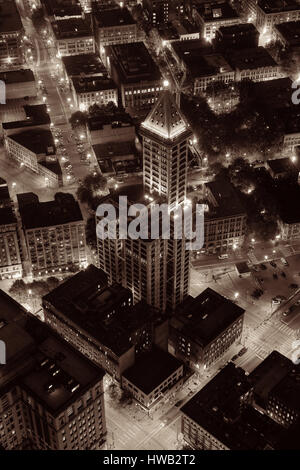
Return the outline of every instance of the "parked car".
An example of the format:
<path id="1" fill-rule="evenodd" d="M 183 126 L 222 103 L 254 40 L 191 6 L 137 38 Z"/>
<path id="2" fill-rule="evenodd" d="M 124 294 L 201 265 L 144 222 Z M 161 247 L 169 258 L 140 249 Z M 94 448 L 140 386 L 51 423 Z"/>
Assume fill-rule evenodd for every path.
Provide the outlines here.
<path id="1" fill-rule="evenodd" d="M 273 278 L 277 280 L 278 279 L 278 275 L 275 273 L 273 273 Z"/>
<path id="2" fill-rule="evenodd" d="M 277 267 L 277 264 L 273 261 L 272 262 L 271 260 L 270 265 L 275 268 Z"/>
<path id="3" fill-rule="evenodd" d="M 287 260 L 286 259 L 282 257 L 281 259 L 280 257 L 280 261 L 286 266 L 289 266 L 289 264 Z"/>
<path id="4" fill-rule="evenodd" d="M 284 271 L 283 272 L 282 270 L 281 275 L 284 279 L 285 277 L 286 279 L 286 275 Z"/>
<path id="5" fill-rule="evenodd" d="M 267 268 L 267 266 L 266 265 L 262 263 L 261 265 L 260 263 L 260 267 L 262 270 L 266 270 Z"/>

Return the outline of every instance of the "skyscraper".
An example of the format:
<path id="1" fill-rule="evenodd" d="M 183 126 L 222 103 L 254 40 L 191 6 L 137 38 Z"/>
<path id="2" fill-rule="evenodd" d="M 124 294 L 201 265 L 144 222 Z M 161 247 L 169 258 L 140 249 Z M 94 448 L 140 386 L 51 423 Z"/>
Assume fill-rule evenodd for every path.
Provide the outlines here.
<path id="1" fill-rule="evenodd" d="M 187 202 L 186 197 L 188 157 L 188 140 L 192 134 L 189 125 L 176 104 L 175 99 L 170 92 L 166 90 L 161 95 L 141 127 L 143 142 L 144 165 L 143 172 L 144 192 L 138 201 L 147 206 L 149 213 L 155 203 L 160 204 L 167 203 L 170 219 L 170 237 L 165 239 L 160 232 L 160 238 L 149 237 L 146 241 L 142 239 L 110 240 L 98 240 L 99 265 L 113 282 L 121 280 L 116 275 L 121 269 L 122 281 L 123 286 L 132 290 L 135 303 L 143 299 L 149 304 L 164 311 L 168 308 L 172 310 L 188 295 L 189 279 L 190 250 L 186 250 L 184 237 L 175 240 L 174 235 L 176 228 L 174 211 L 179 208 L 183 212 Z M 156 217 L 164 217 L 160 212 Z"/>

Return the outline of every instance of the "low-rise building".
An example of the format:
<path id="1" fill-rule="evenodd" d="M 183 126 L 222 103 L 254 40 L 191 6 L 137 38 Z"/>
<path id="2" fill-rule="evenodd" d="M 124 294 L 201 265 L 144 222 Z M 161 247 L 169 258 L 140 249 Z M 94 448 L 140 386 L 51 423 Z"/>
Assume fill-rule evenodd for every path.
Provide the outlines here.
<path id="1" fill-rule="evenodd" d="M 39 128 L 34 128 L 36 129 L 27 130 L 17 133 L 6 135 L 5 140 L 5 146 L 8 156 L 17 161 L 20 165 L 28 168 L 34 172 L 44 176 L 46 186 L 57 187 L 63 185 L 61 168 L 57 159 L 55 146 L 52 131 Z"/>
<path id="2" fill-rule="evenodd" d="M 7 0 L 0 3 L 1 8 L 0 23 L 0 65 L 8 68 L 13 65 L 22 64 L 25 62 L 21 46 L 21 41 L 24 34 L 24 30 L 20 15 L 16 6 L 15 0 Z"/>
<path id="3" fill-rule="evenodd" d="M 66 56 L 62 57 L 62 62 L 64 71 L 65 79 L 69 80 L 73 77 L 85 77 L 89 76 L 98 77 L 107 77 L 107 71 L 99 55 L 95 53 L 90 53 L 88 54 L 79 54 L 72 56 Z"/>
<path id="4" fill-rule="evenodd" d="M 42 322 L 28 312 L 4 292 L 0 290 L 0 308 L 1 312 L 0 331 L 0 340 L 6 344 L 6 364 L 1 365 L 0 384 L 0 445 L 6 450 L 101 450 L 107 437 L 103 390 L 103 381 L 104 371 L 77 351 Z"/>
<path id="5" fill-rule="evenodd" d="M 84 13 L 81 4 L 79 0 L 42 0 L 43 8 L 47 16 L 51 21 L 55 21 L 71 19 L 75 18 L 79 19 L 80 18 L 84 18 Z"/>
<path id="6" fill-rule="evenodd" d="M 10 196 L 6 181 L 0 178 L 0 279 L 20 278 L 22 275 L 22 266 L 19 234 L 18 227 L 18 222 L 14 212 L 14 208 Z"/>
<path id="7" fill-rule="evenodd" d="M 209 41 L 213 40 L 216 34 L 216 30 L 222 26 L 227 26 L 239 24 L 241 21 L 240 17 L 230 4 L 226 2 L 211 2 L 209 3 L 201 3 L 196 5 L 193 9 L 193 16 L 194 20 L 200 29 L 201 31 L 201 36 L 205 39 Z"/>
<path id="8" fill-rule="evenodd" d="M 161 400 L 165 400 L 181 388 L 183 383 L 184 366 L 182 362 L 171 355 L 169 353 L 158 348 L 153 348 L 152 351 L 142 354 L 137 358 L 135 364 L 124 372 L 122 376 L 122 388 L 130 393 L 145 411 L 154 412 L 156 408 L 160 404 Z"/>
<path id="9" fill-rule="evenodd" d="M 43 304 L 45 321 L 76 348 L 105 370 L 113 377 L 119 381 L 123 372 L 134 364 L 136 355 L 151 349 L 154 343 L 167 350 L 168 320 L 161 313 L 143 303 L 132 306 L 132 296 L 131 291 L 117 284 L 107 285 L 107 276 L 102 270 L 90 265 L 86 270 L 77 274 L 43 297 Z"/>
<path id="10" fill-rule="evenodd" d="M 20 69 L 20 70 L 16 70 L 4 72 L 0 73 L 0 78 L 5 84 L 5 92 L 6 100 L 15 100 L 20 98 L 29 97 L 37 97 L 37 89 L 34 75 L 31 69 Z"/>
<path id="11" fill-rule="evenodd" d="M 209 288 L 208 288 L 195 298 L 189 296 L 184 302 L 178 306 L 175 314 L 170 321 L 169 351 L 177 357 L 181 359 L 191 368 L 201 373 L 219 360 L 230 347 L 241 339 L 243 325 L 243 321 L 245 310 L 226 298 Z"/>
<path id="12" fill-rule="evenodd" d="M 96 41 L 101 54 L 104 52 L 103 47 L 116 44 L 127 44 L 138 40 L 137 33 L 138 35 L 137 25 L 128 9 L 124 7 L 119 9 L 103 10 L 97 11 L 94 15 Z"/>
<path id="13" fill-rule="evenodd" d="M 121 44 L 106 47 L 106 58 L 111 76 L 118 85 L 120 92 L 122 105 L 126 111 L 134 113 L 143 110 L 148 111 L 157 100 L 159 95 L 163 88 L 162 78 L 158 67 L 154 62 L 143 42 L 137 42 L 139 43 Z"/>
<path id="14" fill-rule="evenodd" d="M 118 89 L 115 83 L 111 78 L 102 76 L 86 76 L 84 77 L 75 77 L 71 78 L 71 85 L 74 101 L 77 107 L 82 111 L 87 111 L 94 103 L 100 106 L 105 105 L 112 101 L 117 107 L 118 103 Z"/>
<path id="15" fill-rule="evenodd" d="M 233 187 L 229 182 L 222 180 L 216 180 L 205 184 L 204 192 L 204 196 L 200 202 L 206 204 L 206 209 L 204 217 L 204 242 L 202 251 L 208 253 L 225 253 L 230 250 L 234 250 L 241 247 L 244 241 L 246 230 L 246 222 L 247 218 L 246 213 Z"/>
<path id="16" fill-rule="evenodd" d="M 95 42 L 92 30 L 88 20 L 80 18 L 73 18 L 52 22 L 51 25 L 52 31 L 56 46 L 58 57 L 72 55 L 94 53 L 95 51 Z"/>
<path id="17" fill-rule="evenodd" d="M 69 194 L 57 193 L 54 200 L 45 202 L 39 202 L 39 197 L 32 193 L 26 193 L 17 195 L 24 236 L 31 270 L 33 277 L 49 276 L 53 273 L 67 272 L 85 267 L 87 263 L 87 254 L 85 232 L 85 225 L 78 202 Z"/>
<path id="18" fill-rule="evenodd" d="M 275 449 L 285 432 L 282 427 L 267 416 L 261 413 L 251 406 L 252 388 L 244 370 L 236 367 L 233 363 L 229 363 L 206 385 L 181 408 L 182 416 L 182 432 L 184 441 L 193 449 L 200 450 L 268 450 Z"/>
<path id="19" fill-rule="evenodd" d="M 256 25 L 259 31 L 264 34 L 269 34 L 271 38 L 274 33 L 274 25 L 285 22 L 296 21 L 300 19 L 300 7 L 299 3 L 295 0 L 281 0 L 274 2 L 271 0 L 258 0 L 256 7 Z"/>
<path id="20" fill-rule="evenodd" d="M 131 142 L 135 140 L 136 136 L 135 127 L 132 119 L 130 115 L 124 112 L 117 110 L 116 112 L 108 113 L 104 113 L 94 116 L 89 116 L 87 124 L 88 132 L 90 143 L 91 145 L 104 144 L 115 142 Z"/>
<path id="21" fill-rule="evenodd" d="M 298 21 L 292 21 L 275 25 L 274 28 L 274 32 L 277 40 L 281 42 L 284 47 L 293 50 L 299 50 L 300 46 L 300 20 Z"/>
<path id="22" fill-rule="evenodd" d="M 112 142 L 104 144 L 99 144 L 93 145 L 92 150 L 100 168 L 102 174 L 110 176 L 137 171 L 141 169 L 141 163 L 137 155 L 137 151 L 134 142 Z"/>
<path id="23" fill-rule="evenodd" d="M 255 408 L 262 413 L 266 413 L 271 418 L 285 428 L 290 428 L 298 421 L 300 414 L 300 385 L 299 381 L 300 371 L 300 366 L 276 351 L 273 351 L 270 355 L 251 372 L 249 376 L 250 383 L 253 388 L 253 400 Z"/>
<path id="24" fill-rule="evenodd" d="M 215 46 L 218 51 L 224 51 L 232 49 L 246 49 L 253 48 L 258 46 L 259 38 L 259 32 L 252 23 L 244 23 L 228 26 L 221 26 L 218 30 L 217 28 L 214 43 Z"/>
<path id="25" fill-rule="evenodd" d="M 257 82 L 271 80 L 276 78 L 280 78 L 280 67 L 271 56 L 265 48 L 261 47 L 257 47 L 255 48 L 247 49 L 230 51 L 227 57 L 230 64 L 235 71 L 235 80 L 239 81 L 247 79 Z"/>

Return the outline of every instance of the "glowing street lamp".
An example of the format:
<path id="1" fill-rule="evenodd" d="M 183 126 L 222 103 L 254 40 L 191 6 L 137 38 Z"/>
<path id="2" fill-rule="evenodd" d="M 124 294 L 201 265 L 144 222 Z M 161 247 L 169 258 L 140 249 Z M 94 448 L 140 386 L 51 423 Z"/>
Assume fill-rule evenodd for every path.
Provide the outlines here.
<path id="1" fill-rule="evenodd" d="M 236 300 L 239 296 L 239 292 L 235 292 L 234 295 L 234 297 Z"/>
<path id="2" fill-rule="evenodd" d="M 169 79 L 168 81 L 167 79 L 163 81 L 163 84 L 164 88 L 168 88 L 170 83 L 169 84 Z"/>

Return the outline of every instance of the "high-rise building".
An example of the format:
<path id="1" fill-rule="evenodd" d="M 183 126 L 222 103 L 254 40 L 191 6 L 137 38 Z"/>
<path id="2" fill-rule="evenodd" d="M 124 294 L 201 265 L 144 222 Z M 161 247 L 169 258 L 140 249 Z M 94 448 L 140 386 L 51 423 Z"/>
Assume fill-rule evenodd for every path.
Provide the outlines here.
<path id="1" fill-rule="evenodd" d="M 0 290 L 0 307 L 1 311 L 0 338 L 6 345 L 6 364 L 1 365 L 0 384 L 0 445 L 7 450 L 68 450 L 101 449 L 106 440 L 106 428 L 103 393 L 103 381 L 104 371 L 92 363 L 45 325 L 26 311 L 10 297 Z"/>
<path id="2" fill-rule="evenodd" d="M 30 193 L 24 194 L 18 194 L 19 210 L 21 216 L 22 224 L 30 265 L 30 269 L 34 277 L 45 276 L 55 273 L 70 271 L 78 269 L 86 266 L 87 259 L 85 230 L 85 226 L 79 205 L 72 195 L 68 194 L 57 194 L 54 201 L 40 202 L 37 195 Z"/>
<path id="3" fill-rule="evenodd" d="M 161 95 L 158 101 L 141 126 L 141 132 L 143 139 L 143 164 L 144 188 L 151 194 L 158 195 L 165 200 L 170 209 L 183 208 L 186 200 L 188 157 L 188 141 L 192 134 L 190 126 L 177 105 L 170 91 L 166 90 Z M 170 221 L 170 240 L 165 240 L 165 257 L 167 282 L 166 287 L 166 298 L 167 306 L 173 310 L 185 297 L 188 293 L 189 281 L 190 250 L 186 250 L 184 239 L 174 239 L 175 221 L 174 215 Z"/>
<path id="4" fill-rule="evenodd" d="M 21 277 L 22 273 L 22 265 L 20 251 L 20 245 L 18 227 L 17 221 L 11 201 L 7 184 L 1 177 L 0 180 L 0 279 L 15 278 Z"/>
<path id="5" fill-rule="evenodd" d="M 153 109 L 141 126 L 141 133 L 143 137 L 144 171 L 144 191 L 140 198 L 135 197 L 134 201 L 142 202 L 150 213 L 155 203 L 160 204 L 168 204 L 168 215 L 170 215 L 170 234 L 169 239 L 162 237 L 162 232 L 158 238 L 136 239 L 128 238 L 121 241 L 119 237 L 112 239 L 98 240 L 99 263 L 101 268 L 105 271 L 113 282 L 122 282 L 124 286 L 132 290 L 134 302 L 144 300 L 151 305 L 165 312 L 166 308 L 173 310 L 188 295 L 189 283 L 190 251 L 186 249 L 184 237 L 175 238 L 176 222 L 175 209 L 181 209 L 183 213 L 186 201 L 188 140 L 191 135 L 191 131 L 189 125 L 176 104 L 174 97 L 167 90 L 162 93 Z M 118 202 L 110 197 L 118 212 Z M 161 211 L 157 216 L 162 217 Z"/>

